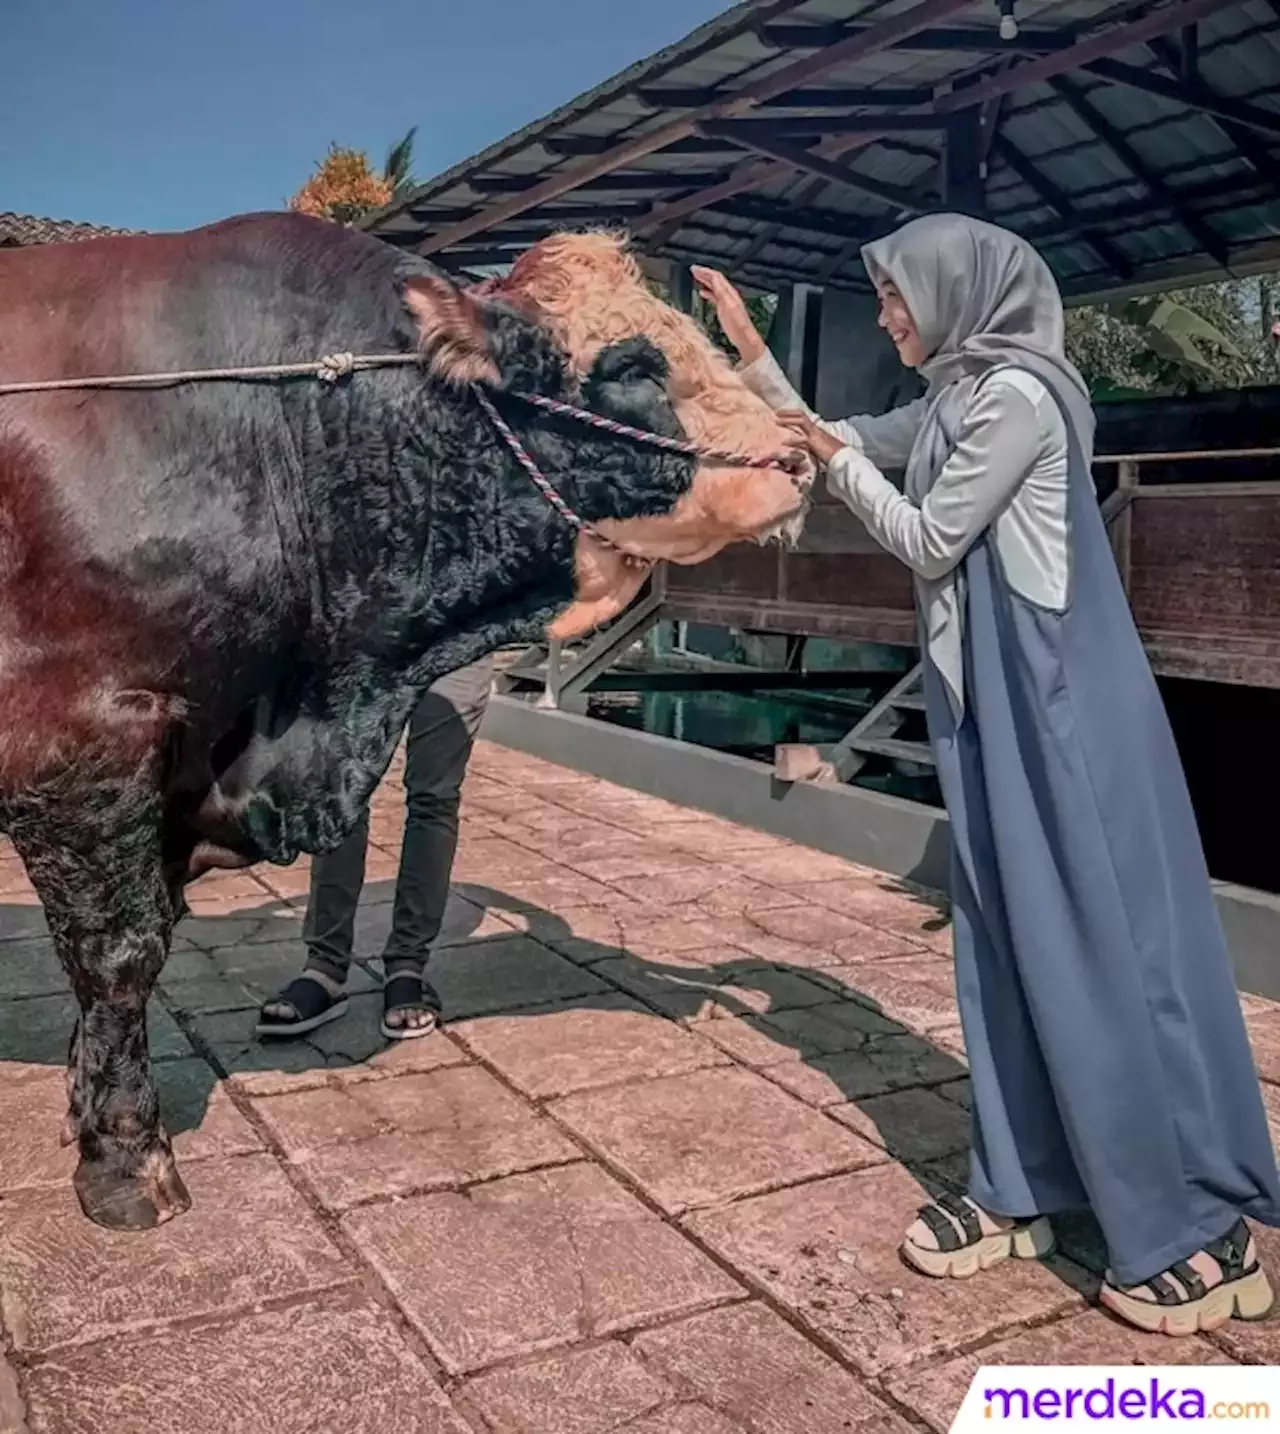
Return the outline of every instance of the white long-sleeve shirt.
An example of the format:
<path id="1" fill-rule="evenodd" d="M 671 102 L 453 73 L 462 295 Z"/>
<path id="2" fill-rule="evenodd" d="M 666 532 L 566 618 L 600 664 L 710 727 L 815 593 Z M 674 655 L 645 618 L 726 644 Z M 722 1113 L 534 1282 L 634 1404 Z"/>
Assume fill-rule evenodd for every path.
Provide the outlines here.
<path id="1" fill-rule="evenodd" d="M 822 420 L 803 403 L 772 355 L 767 353 L 739 370 L 746 384 L 775 409 L 802 409 L 844 446 L 827 465 L 828 487 L 862 520 L 875 540 L 924 579 L 936 580 L 950 573 L 989 527 L 1007 580 L 1021 595 L 1040 606 L 1060 610 L 1067 604 L 1069 584 L 1067 505 L 1067 432 L 1061 412 L 1041 380 L 1022 369 L 997 370 L 980 387 L 961 423 L 952 454 L 920 506 L 903 496 L 879 469 L 904 467 L 924 417 L 927 401 L 919 399 L 883 415 L 859 415 L 833 422 Z"/>

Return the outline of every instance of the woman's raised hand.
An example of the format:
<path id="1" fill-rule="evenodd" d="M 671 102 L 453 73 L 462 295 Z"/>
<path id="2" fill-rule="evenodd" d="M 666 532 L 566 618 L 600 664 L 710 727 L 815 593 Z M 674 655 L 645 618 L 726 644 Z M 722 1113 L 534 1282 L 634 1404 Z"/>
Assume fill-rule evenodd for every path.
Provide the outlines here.
<path id="1" fill-rule="evenodd" d="M 714 307 L 721 327 L 744 363 L 750 363 L 762 356 L 765 351 L 765 344 L 751 318 L 741 295 L 731 281 L 719 271 L 705 266 L 691 266 L 690 273 L 701 294 Z"/>

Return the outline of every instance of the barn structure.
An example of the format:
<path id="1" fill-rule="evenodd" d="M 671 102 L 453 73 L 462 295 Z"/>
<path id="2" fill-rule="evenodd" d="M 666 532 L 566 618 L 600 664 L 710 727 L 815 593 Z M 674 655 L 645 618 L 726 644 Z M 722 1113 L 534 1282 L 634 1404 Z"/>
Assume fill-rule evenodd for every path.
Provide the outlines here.
<path id="1" fill-rule="evenodd" d="M 602 223 L 629 228 L 650 272 L 687 304 L 690 263 L 714 264 L 745 287 L 778 296 L 770 343 L 808 402 L 829 415 L 884 410 L 910 396 L 893 352 L 878 329 L 859 246 L 913 215 L 945 207 L 982 215 L 1022 233 L 1046 255 L 1070 303 L 1113 299 L 1280 268 L 1280 0 L 751 0 L 409 193 L 368 221 L 373 232 L 461 274 L 504 267 L 544 233 Z M 833 499 L 812 517 L 798 551 L 737 548 L 701 568 L 664 571 L 619 623 L 575 653 L 535 652 L 520 661 L 491 711 L 490 729 L 504 741 L 744 820 L 936 886 L 945 884 L 946 822 L 937 807 L 872 790 L 865 777 L 879 763 L 924 770 L 909 577 Z M 1101 406 L 1096 478 L 1135 615 L 1174 719 L 1244 980 L 1280 992 L 1280 859 L 1264 818 L 1280 804 L 1280 765 L 1264 739 L 1280 729 L 1280 387 Z M 648 627 L 671 620 L 751 633 L 760 654 L 773 636 L 789 670 L 726 674 L 707 663 L 701 681 L 760 685 L 838 680 L 804 671 L 805 642 L 871 643 L 902 658 L 848 732 L 810 752 L 781 748 L 772 765 L 610 725 L 583 714 L 602 680 L 652 682 L 652 672 L 618 678 L 616 664 Z M 518 696 L 528 680 L 546 689 L 537 704 Z"/>

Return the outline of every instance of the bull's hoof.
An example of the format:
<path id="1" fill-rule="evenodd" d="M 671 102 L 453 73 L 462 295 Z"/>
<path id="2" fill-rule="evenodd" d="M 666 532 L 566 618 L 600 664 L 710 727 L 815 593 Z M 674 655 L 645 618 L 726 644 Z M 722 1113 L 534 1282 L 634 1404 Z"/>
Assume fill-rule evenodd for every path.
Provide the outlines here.
<path id="1" fill-rule="evenodd" d="M 74 1176 L 74 1185 L 83 1211 L 90 1220 L 109 1229 L 137 1231 L 155 1228 L 190 1209 L 191 1199 L 170 1153 L 157 1151 L 146 1157 L 137 1173 L 129 1174 L 109 1158 L 90 1159 L 82 1157 Z"/>

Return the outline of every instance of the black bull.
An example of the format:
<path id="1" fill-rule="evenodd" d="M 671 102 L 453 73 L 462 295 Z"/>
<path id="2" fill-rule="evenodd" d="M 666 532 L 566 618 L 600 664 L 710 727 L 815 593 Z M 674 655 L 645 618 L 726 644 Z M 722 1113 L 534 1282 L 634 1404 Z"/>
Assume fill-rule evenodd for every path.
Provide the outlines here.
<path id="1" fill-rule="evenodd" d="M 369 237 L 292 216 L 254 216 L 183 235 L 92 242 L 0 256 L 0 382 L 309 360 L 334 352 L 423 352 L 423 364 L 354 374 L 344 381 L 198 382 L 149 391 L 83 391 L 0 397 L 0 820 L 26 865 L 81 1010 L 69 1053 L 67 1138 L 80 1142 L 75 1186 L 86 1214 L 112 1228 L 148 1228 L 190 1205 L 161 1120 L 149 1068 L 145 1010 L 184 905 L 183 885 L 202 870 L 326 851 L 342 841 L 384 773 L 414 701 L 436 677 L 506 643 L 535 640 L 574 601 L 583 542 L 537 491 L 485 418 L 466 384 L 478 377 L 569 505 L 587 522 L 669 513 L 695 480 L 692 461 L 529 410 L 510 395 L 524 391 L 565 398 L 653 431 L 679 436 L 661 352 L 638 337 L 604 348 L 581 383 L 547 332 L 526 315 L 468 299 L 429 266 Z"/>

